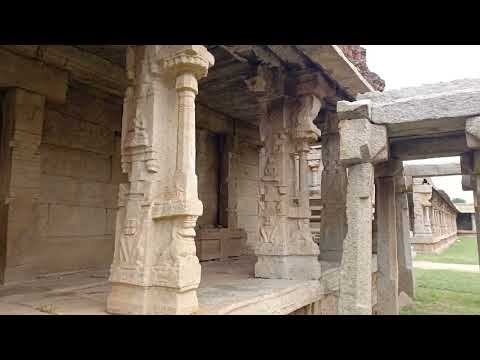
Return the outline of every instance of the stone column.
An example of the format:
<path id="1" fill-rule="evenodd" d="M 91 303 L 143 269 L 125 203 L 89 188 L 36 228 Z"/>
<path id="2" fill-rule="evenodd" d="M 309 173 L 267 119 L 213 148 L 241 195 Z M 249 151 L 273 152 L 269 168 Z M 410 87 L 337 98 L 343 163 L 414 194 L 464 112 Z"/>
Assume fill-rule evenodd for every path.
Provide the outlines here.
<path id="1" fill-rule="evenodd" d="M 396 183 L 396 177 L 401 176 L 403 172 L 403 166 L 401 161 L 391 161 L 380 164 L 375 168 L 377 186 L 376 188 L 378 201 L 376 205 L 377 223 L 378 234 L 377 235 L 377 259 L 378 263 L 377 302 L 378 314 L 383 315 L 397 315 L 399 311 L 398 300 L 398 271 L 397 248 L 397 234 L 399 230 L 397 226 L 396 191 L 395 187 Z"/>
<path id="2" fill-rule="evenodd" d="M 387 132 L 385 126 L 375 125 L 370 122 L 371 105 L 369 101 L 358 101 L 353 103 L 345 102 L 338 102 L 338 108 L 340 139 L 340 153 L 339 158 L 343 165 L 348 167 L 346 206 L 347 232 L 343 244 L 343 250 L 340 275 L 340 294 L 338 308 L 338 313 L 344 315 L 372 315 L 372 230 L 373 210 L 372 206 L 374 190 L 374 164 L 388 160 Z"/>
<path id="3" fill-rule="evenodd" d="M 255 251 L 257 262 L 255 266 L 255 276 L 259 278 L 303 279 L 317 279 L 321 276 L 318 246 L 314 243 L 309 224 L 310 216 L 307 155 L 309 151 L 309 143 L 316 140 L 320 134 L 313 122 L 320 110 L 321 103 L 314 95 L 302 97 L 299 102 L 283 97 L 269 103 L 267 114 L 260 122 L 261 137 L 264 147 L 261 152 L 260 170 L 261 184 L 259 207 L 259 218 L 260 236 Z M 299 175 L 295 173 L 297 156 Z"/>
<path id="4" fill-rule="evenodd" d="M 480 208 L 480 183 L 479 179 L 480 171 L 480 118 L 478 117 L 466 120 L 466 134 L 467 144 L 472 150 L 461 155 L 461 162 L 462 178 L 462 187 L 464 191 L 473 191 L 475 212 L 474 216 L 475 220 L 475 228 L 477 231 L 477 253 L 480 261 L 480 214 L 479 216 Z"/>
<path id="5" fill-rule="evenodd" d="M 198 79 L 206 76 L 209 68 L 214 62 L 213 56 L 201 45 L 153 45 L 128 47 L 127 72 L 130 83 L 125 99 L 122 140 L 122 167 L 129 177 L 129 183 L 122 185 L 120 190 L 116 232 L 115 254 L 111 269 L 112 290 L 107 303 L 107 312 L 122 314 L 191 314 L 198 310 L 196 290 L 200 282 L 201 270 L 194 243 L 196 221 L 203 211 L 202 202 L 198 199 L 197 178 L 195 171 L 195 100 L 198 90 Z"/>
<path id="6" fill-rule="evenodd" d="M 396 207 L 397 229 L 397 246 L 398 268 L 398 294 L 403 292 L 413 299 L 415 296 L 415 280 L 412 262 L 412 255 L 410 239 L 409 205 L 408 200 L 407 189 L 404 176 L 397 176 L 395 189 L 396 191 Z"/>
<path id="7" fill-rule="evenodd" d="M 39 146 L 41 145 L 46 97 L 21 89 L 9 89 L 5 94 L 1 135 L 1 174 L 2 214 L 3 219 L 0 225 L 0 283 L 15 281 L 15 269 L 26 261 L 22 256 L 25 249 L 35 246 L 38 238 L 42 235 L 42 223 L 40 199 L 40 186 L 41 166 Z"/>
<path id="8" fill-rule="evenodd" d="M 321 180 L 322 184 L 321 189 L 322 193 L 321 200 L 323 205 L 320 232 L 320 258 L 325 261 L 340 263 L 342 256 L 343 241 L 347 232 L 346 211 L 347 177 L 346 167 L 341 163 L 339 158 L 340 144 L 340 137 L 338 127 L 338 119 L 337 114 L 332 113 L 328 113 L 325 124 L 325 130 L 322 134 L 322 159 L 324 166 Z"/>

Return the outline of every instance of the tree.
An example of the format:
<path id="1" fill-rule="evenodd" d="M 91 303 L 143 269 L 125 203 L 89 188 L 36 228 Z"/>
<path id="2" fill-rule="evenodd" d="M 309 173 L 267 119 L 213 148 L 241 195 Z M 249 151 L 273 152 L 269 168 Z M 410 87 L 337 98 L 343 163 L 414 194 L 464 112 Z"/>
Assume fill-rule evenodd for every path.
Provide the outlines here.
<path id="1" fill-rule="evenodd" d="M 454 203 L 462 203 L 462 204 L 466 203 L 466 200 L 465 200 L 461 198 L 453 198 L 452 201 Z"/>

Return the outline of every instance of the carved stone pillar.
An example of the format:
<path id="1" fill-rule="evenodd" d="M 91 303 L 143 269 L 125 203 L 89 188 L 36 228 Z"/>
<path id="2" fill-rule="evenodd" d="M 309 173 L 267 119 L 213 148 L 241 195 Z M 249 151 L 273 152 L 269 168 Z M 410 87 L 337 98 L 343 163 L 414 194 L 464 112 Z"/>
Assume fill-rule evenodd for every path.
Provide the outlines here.
<path id="1" fill-rule="evenodd" d="M 373 210 L 372 206 L 374 189 L 374 171 L 373 164 L 384 161 L 388 159 L 388 145 L 386 127 L 370 123 L 371 104 L 367 101 L 350 102 L 338 102 L 338 108 L 340 139 L 340 152 L 339 159 L 348 169 L 346 204 L 347 232 L 344 240 L 340 274 L 340 294 L 338 306 L 338 313 L 344 315 L 368 315 L 372 313 L 372 230 Z"/>
<path id="2" fill-rule="evenodd" d="M 108 299 L 107 308 L 109 313 L 130 314 L 191 314 L 198 309 L 196 290 L 200 282 L 201 270 L 194 243 L 196 221 L 203 211 L 202 202 L 198 199 L 197 178 L 195 171 L 195 100 L 198 90 L 198 79 L 205 76 L 215 60 L 205 47 L 197 45 L 189 46 L 178 45 L 172 46 L 155 45 L 128 47 L 127 71 L 130 82 L 125 98 L 122 147 L 122 167 L 129 177 L 129 183 L 122 185 L 120 190 L 116 232 L 115 254 L 111 269 L 112 290 Z"/>
<path id="3" fill-rule="evenodd" d="M 260 126 L 264 147 L 261 152 L 260 174 L 261 178 L 261 197 L 259 202 L 260 232 L 259 242 L 255 250 L 258 259 L 255 268 L 255 276 L 261 278 L 304 279 L 319 279 L 321 274 L 318 258 L 319 250 L 312 237 L 309 224 L 310 217 L 307 155 L 309 151 L 309 143 L 316 140 L 320 132 L 313 123 L 320 110 L 321 103 L 314 95 L 302 97 L 299 103 L 290 99 L 282 98 L 271 102 L 268 107 L 267 116 L 262 119 Z M 299 172 L 297 177 L 295 169 Z"/>
<path id="4" fill-rule="evenodd" d="M 323 205 L 320 232 L 320 257 L 322 260 L 340 263 L 342 256 L 343 241 L 347 232 L 346 213 L 347 175 L 346 167 L 341 163 L 339 158 L 340 144 L 340 137 L 338 127 L 338 118 L 336 114 L 329 113 L 326 119 L 325 130 L 322 134 L 322 157 L 324 168 L 322 174 L 321 185 L 322 193 L 321 200 Z"/>

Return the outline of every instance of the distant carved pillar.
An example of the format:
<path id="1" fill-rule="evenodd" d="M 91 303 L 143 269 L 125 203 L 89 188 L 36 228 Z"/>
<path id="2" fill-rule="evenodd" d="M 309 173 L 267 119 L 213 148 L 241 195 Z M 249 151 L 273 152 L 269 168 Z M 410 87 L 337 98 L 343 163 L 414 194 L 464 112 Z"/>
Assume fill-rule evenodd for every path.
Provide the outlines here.
<path id="1" fill-rule="evenodd" d="M 378 165 L 375 170 L 377 180 L 377 202 L 376 207 L 378 236 L 377 237 L 377 252 L 378 270 L 377 293 L 377 304 L 378 314 L 383 315 L 397 315 L 399 311 L 398 298 L 398 266 L 397 243 L 397 212 L 396 191 L 395 187 L 396 183 L 396 177 L 402 175 L 403 171 L 402 161 L 394 160 L 389 161 Z"/>
<path id="2" fill-rule="evenodd" d="M 339 129 L 340 133 L 339 158 L 343 165 L 348 167 L 346 206 L 347 226 L 347 232 L 343 244 L 343 250 L 340 275 L 340 294 L 338 306 L 338 313 L 344 315 L 372 315 L 372 230 L 373 210 L 372 206 L 374 190 L 374 164 L 388 160 L 388 144 L 386 127 L 379 125 L 375 125 L 370 122 L 371 106 L 370 101 L 359 101 L 351 103 L 342 101 L 338 103 Z"/>
<path id="3" fill-rule="evenodd" d="M 264 147 L 261 152 L 260 172 L 261 176 L 261 194 L 259 205 L 260 236 L 255 251 L 258 260 L 255 266 L 255 275 L 259 278 L 302 279 L 317 279 L 321 276 L 318 246 L 314 243 L 309 224 L 310 216 L 307 155 L 309 151 L 309 143 L 316 140 L 320 132 L 313 123 L 320 110 L 321 102 L 315 96 L 305 96 L 298 102 L 283 98 L 271 102 L 268 106 L 267 115 L 260 121 L 261 136 Z"/>
<path id="4" fill-rule="evenodd" d="M 40 183 L 41 169 L 40 148 L 43 130 L 46 97 L 19 88 L 10 88 L 5 95 L 3 105 L 3 116 L 0 133 L 2 137 L 0 143 L 0 166 L 1 174 L 0 199 L 2 203 L 0 207 L 0 259 L 0 284 L 19 280 L 19 270 L 25 261 L 25 250 L 38 248 L 40 246 L 38 240 L 42 235 L 42 222 L 40 196 Z"/>
<path id="5" fill-rule="evenodd" d="M 396 205 L 397 227 L 397 246 L 398 268 L 398 294 L 403 292 L 413 299 L 415 296 L 415 280 L 412 262 L 412 255 L 410 237 L 409 208 L 407 190 L 404 176 L 396 176 Z"/>
<path id="6" fill-rule="evenodd" d="M 202 202 L 198 199 L 197 178 L 195 170 L 195 100 L 198 90 L 198 79 L 206 76 L 209 68 L 214 62 L 213 56 L 202 45 L 150 45 L 128 47 L 127 72 L 130 83 L 125 98 L 122 146 L 122 167 L 129 176 L 129 183 L 121 185 L 117 221 L 115 251 L 110 278 L 112 288 L 107 305 L 107 312 L 123 314 L 191 314 L 198 310 L 196 290 L 200 282 L 201 270 L 194 243 L 196 221 L 203 211 Z"/>
<path id="7" fill-rule="evenodd" d="M 347 175 L 346 167 L 341 163 L 339 158 L 340 144 L 340 137 L 338 127 L 338 118 L 336 114 L 329 113 L 326 119 L 325 130 L 322 134 L 322 159 L 324 166 L 321 180 L 322 184 L 321 188 L 322 192 L 321 200 L 323 205 L 320 232 L 320 257 L 322 260 L 340 263 L 342 257 L 343 241 L 347 232 L 346 213 Z"/>

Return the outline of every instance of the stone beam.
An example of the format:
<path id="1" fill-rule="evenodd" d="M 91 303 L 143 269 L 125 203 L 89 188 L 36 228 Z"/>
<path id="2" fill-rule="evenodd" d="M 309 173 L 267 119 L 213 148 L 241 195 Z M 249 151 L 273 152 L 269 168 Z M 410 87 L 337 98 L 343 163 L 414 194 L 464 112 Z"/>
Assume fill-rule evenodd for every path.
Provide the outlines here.
<path id="1" fill-rule="evenodd" d="M 405 176 L 420 177 L 433 177 L 442 176 L 461 175 L 462 173 L 460 163 L 449 163 L 447 164 L 439 164 L 411 165 L 405 165 Z"/>
<path id="2" fill-rule="evenodd" d="M 0 49 L 0 87 L 13 88 L 20 88 L 46 97 L 48 101 L 59 103 L 63 103 L 66 98 L 68 83 L 68 76 L 67 72 L 50 67 L 39 61 L 30 59 L 17 55 L 5 50 Z"/>
<path id="3" fill-rule="evenodd" d="M 349 94 L 354 97 L 358 94 L 375 90 L 373 88 L 368 82 L 360 73 L 356 67 L 349 61 L 338 46 L 334 45 L 295 45 L 297 49 L 307 56 L 312 62 L 320 67 L 342 88 Z"/>
<path id="4" fill-rule="evenodd" d="M 423 159 L 435 157 L 445 157 L 458 156 L 468 150 L 464 133 L 458 134 L 453 135 L 440 136 L 424 138 L 414 138 L 402 140 L 396 139 L 392 140 L 390 146 L 390 153 L 391 158 L 401 160 L 408 160 Z"/>
<path id="5" fill-rule="evenodd" d="M 13 53 L 23 56 L 23 62 L 28 61 L 45 70 L 61 72 L 67 81 L 67 72 L 72 78 L 80 82 L 99 89 L 116 96 L 123 96 L 127 85 L 127 77 L 124 69 L 98 56 L 81 50 L 73 46 L 63 45 L 1 45 L 0 47 Z M 22 77 L 28 80 L 32 79 L 31 75 L 26 75 Z M 48 82 L 42 85 L 49 89 Z"/>
<path id="6" fill-rule="evenodd" d="M 372 101 L 372 123 L 387 125 L 390 137 L 399 136 L 435 134 L 459 131 L 464 131 L 466 119 L 480 115 L 480 79 L 467 79 L 450 82 L 388 91 L 381 93 L 369 93 L 358 96 L 358 100 L 367 99 Z"/>

